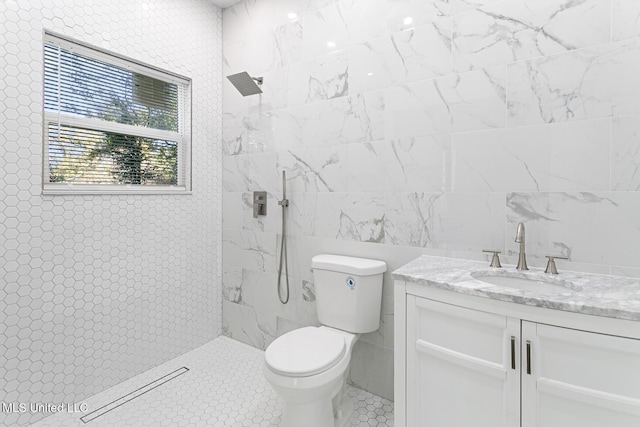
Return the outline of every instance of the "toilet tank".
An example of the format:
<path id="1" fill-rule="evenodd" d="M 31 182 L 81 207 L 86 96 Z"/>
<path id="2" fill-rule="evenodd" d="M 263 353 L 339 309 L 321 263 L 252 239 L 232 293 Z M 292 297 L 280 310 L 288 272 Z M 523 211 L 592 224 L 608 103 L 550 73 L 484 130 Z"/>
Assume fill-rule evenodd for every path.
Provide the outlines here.
<path id="1" fill-rule="evenodd" d="M 324 325 L 354 333 L 368 333 L 378 329 L 380 321 L 383 275 L 387 267 L 383 261 L 328 254 L 323 254 L 312 257 L 312 265 L 316 297 L 316 305 L 319 322 Z"/>

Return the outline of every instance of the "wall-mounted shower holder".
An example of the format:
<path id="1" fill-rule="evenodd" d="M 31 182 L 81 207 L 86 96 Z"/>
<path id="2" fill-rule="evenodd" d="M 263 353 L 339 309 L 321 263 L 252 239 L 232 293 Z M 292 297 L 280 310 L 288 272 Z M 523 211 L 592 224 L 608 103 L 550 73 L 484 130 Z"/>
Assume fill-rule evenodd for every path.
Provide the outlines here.
<path id="1" fill-rule="evenodd" d="M 257 218 L 260 216 L 266 216 L 267 212 L 267 195 L 266 191 L 253 191 L 253 218 Z"/>

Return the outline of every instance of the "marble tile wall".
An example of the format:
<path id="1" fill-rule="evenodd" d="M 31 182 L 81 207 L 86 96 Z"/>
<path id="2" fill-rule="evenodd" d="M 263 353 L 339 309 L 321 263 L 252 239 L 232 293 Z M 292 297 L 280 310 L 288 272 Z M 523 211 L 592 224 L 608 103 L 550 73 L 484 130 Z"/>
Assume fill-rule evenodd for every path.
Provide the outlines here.
<path id="1" fill-rule="evenodd" d="M 640 277 L 640 36 L 640 3 L 634 0 L 245 0 L 223 12 L 224 75 L 244 71 L 265 77 L 264 95 L 243 98 L 225 81 L 223 146 L 224 296 L 223 327 L 226 334 L 262 348 L 291 328 L 316 323 L 310 260 L 314 254 L 328 252 L 383 259 L 394 269 L 423 253 L 484 260 L 483 248 L 501 249 L 505 262 L 513 262 L 518 251 L 513 239 L 518 221 L 527 225 L 529 265 L 542 267 L 547 253 L 571 257 L 560 268 Z M 392 399 L 393 325 L 392 281 L 386 275 L 380 330 L 364 336 L 354 351 L 351 382 L 375 393 Z M 286 170 L 290 204 L 287 221 L 292 299 L 286 307 L 277 302 L 276 285 L 281 213 L 275 201 L 281 197 L 280 172 Z M 255 220 L 251 215 L 251 191 L 266 190 L 269 194 L 269 216 Z"/>

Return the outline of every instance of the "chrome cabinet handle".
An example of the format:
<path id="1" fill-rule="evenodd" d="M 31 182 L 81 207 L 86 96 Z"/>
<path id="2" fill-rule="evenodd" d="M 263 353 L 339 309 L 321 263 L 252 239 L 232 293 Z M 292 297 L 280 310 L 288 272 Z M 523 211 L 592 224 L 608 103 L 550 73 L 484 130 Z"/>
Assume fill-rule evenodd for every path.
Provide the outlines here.
<path id="1" fill-rule="evenodd" d="M 514 371 L 516 368 L 516 364 L 515 345 L 515 336 L 511 336 L 511 341 L 510 339 L 511 345 L 511 367 Z"/>
<path id="2" fill-rule="evenodd" d="M 526 353 L 527 361 L 526 366 L 527 374 L 531 375 L 531 343 L 528 339 L 526 342 Z"/>

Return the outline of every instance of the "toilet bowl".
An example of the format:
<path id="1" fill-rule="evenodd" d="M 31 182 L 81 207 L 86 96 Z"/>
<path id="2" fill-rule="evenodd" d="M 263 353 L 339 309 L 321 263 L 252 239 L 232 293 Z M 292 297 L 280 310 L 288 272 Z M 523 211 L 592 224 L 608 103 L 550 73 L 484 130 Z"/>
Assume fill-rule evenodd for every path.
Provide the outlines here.
<path id="1" fill-rule="evenodd" d="M 382 261 L 326 254 L 314 256 L 312 262 L 318 319 L 322 326 L 301 328 L 287 333 L 273 341 L 265 351 L 264 375 L 273 388 L 283 399 L 285 404 L 280 427 L 344 427 L 349 423 L 353 408 L 353 404 L 345 393 L 345 385 L 350 366 L 352 349 L 360 334 L 375 331 L 379 328 L 383 275 L 387 265 Z"/>
<path id="2" fill-rule="evenodd" d="M 350 366 L 352 349 L 359 335 L 324 326 L 301 328 L 284 335 L 273 342 L 265 353 L 264 376 L 278 394 L 282 397 L 286 404 L 280 427 L 343 427 L 347 425 L 353 411 L 353 403 L 345 393 L 345 385 Z"/>

